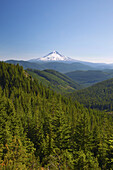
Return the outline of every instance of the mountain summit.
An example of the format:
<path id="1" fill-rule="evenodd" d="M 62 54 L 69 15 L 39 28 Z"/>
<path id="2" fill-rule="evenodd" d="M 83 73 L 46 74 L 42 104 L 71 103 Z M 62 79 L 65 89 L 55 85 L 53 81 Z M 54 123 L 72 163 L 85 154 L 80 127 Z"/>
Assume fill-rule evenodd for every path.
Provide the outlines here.
<path id="1" fill-rule="evenodd" d="M 54 51 L 45 56 L 41 58 L 40 59 L 40 60 L 45 61 L 68 61 L 69 59 L 69 58 L 62 55 L 56 51 Z"/>
<path id="2" fill-rule="evenodd" d="M 72 59 L 63 55 L 62 55 L 58 52 L 56 51 L 54 51 L 50 53 L 43 57 L 31 60 L 29 60 L 33 62 L 33 61 L 37 62 L 35 61 L 41 61 L 45 62 L 50 61 L 56 61 L 69 62 L 74 62 L 74 59 Z"/>

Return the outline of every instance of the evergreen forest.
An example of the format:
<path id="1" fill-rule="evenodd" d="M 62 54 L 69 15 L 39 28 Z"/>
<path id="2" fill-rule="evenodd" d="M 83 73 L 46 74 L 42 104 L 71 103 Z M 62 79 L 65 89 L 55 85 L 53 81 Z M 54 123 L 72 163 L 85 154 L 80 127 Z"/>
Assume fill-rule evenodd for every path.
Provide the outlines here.
<path id="1" fill-rule="evenodd" d="M 66 97 L 54 91 L 49 87 L 45 86 L 23 69 L 23 67 L 18 64 L 15 65 L 2 62 L 0 62 L 0 169 L 3 170 L 64 170 L 113 170 L 113 116 L 107 112 L 101 107 L 98 109 L 90 104 L 86 105 L 80 101 L 76 91 L 70 97 Z M 111 79 L 109 84 L 110 90 L 110 94 L 113 94 L 112 88 L 111 86 L 113 81 Z M 91 101 L 98 104 L 99 100 L 95 97 Z M 87 99 L 88 93 L 84 92 L 84 98 Z M 104 105 L 108 106 L 107 100 L 104 100 Z M 95 93 L 94 87 L 90 87 L 92 92 Z M 99 84 L 101 90 L 104 85 Z M 102 97 L 99 102 L 102 104 Z M 101 91 L 97 93 L 101 96 Z M 83 93 L 81 89 L 79 93 Z M 110 98 L 108 102 L 111 102 Z M 89 92 L 88 89 L 85 90 Z"/>
<path id="2" fill-rule="evenodd" d="M 70 94 L 74 101 L 75 100 L 76 100 L 83 104 L 84 104 L 85 107 L 88 107 L 100 110 L 103 110 L 111 114 L 112 114 L 113 110 L 113 77 L 112 79 L 106 80 L 96 84 L 90 87 L 80 90 L 76 92 L 74 92 Z"/>
<path id="3" fill-rule="evenodd" d="M 83 87 L 68 77 L 64 74 L 61 73 L 54 70 L 49 70 L 51 69 L 40 71 L 41 70 L 37 70 L 27 69 L 27 72 L 34 78 L 38 79 L 38 82 L 41 83 L 47 87 L 48 87 L 53 90 L 57 92 L 58 93 L 64 94 L 65 93 L 72 92 L 74 91 L 82 88 Z"/>

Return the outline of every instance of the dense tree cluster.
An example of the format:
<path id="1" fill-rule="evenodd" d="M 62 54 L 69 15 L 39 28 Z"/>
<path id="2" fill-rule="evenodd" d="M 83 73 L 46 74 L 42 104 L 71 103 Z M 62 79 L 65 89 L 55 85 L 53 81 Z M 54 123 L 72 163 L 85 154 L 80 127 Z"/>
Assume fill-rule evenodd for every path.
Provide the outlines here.
<path id="1" fill-rule="evenodd" d="M 84 106 L 97 109 L 101 110 L 112 111 L 113 111 L 113 78 L 108 80 L 107 80 L 92 86 L 85 89 L 80 90 L 76 92 L 70 95 L 74 98 L 73 99 L 78 101 L 83 104 L 84 104 Z"/>
<path id="2" fill-rule="evenodd" d="M 113 133 L 112 116 L 106 114 L 100 111 L 96 111 L 89 108 L 85 108 L 77 102 L 73 102 L 70 98 L 65 98 L 40 84 L 23 70 L 23 68 L 18 65 L 7 64 L 0 61 L 0 131 L 0 169 L 18 169 L 22 170 L 29 169 L 39 169 L 42 167 L 50 169 L 57 169 L 72 170 L 76 169 L 80 170 L 93 169 L 113 169 Z"/>

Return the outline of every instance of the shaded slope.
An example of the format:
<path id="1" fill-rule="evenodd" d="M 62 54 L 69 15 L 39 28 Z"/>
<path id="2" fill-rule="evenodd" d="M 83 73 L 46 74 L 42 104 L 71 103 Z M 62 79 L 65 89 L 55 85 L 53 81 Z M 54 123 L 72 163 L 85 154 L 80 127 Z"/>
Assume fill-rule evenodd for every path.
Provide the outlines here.
<path id="1" fill-rule="evenodd" d="M 34 70 L 28 69 L 27 71 L 32 77 L 37 78 L 39 82 L 40 82 L 44 85 L 48 86 L 52 89 L 58 92 L 69 92 L 73 91 L 77 89 L 79 89 L 82 87 L 77 83 L 75 82 L 65 75 L 53 70 L 42 70 L 44 71 Z"/>
<path id="2" fill-rule="evenodd" d="M 95 69 L 91 67 L 83 64 L 81 63 L 76 62 L 74 63 L 69 63 L 55 62 L 50 62 L 46 63 L 41 64 L 47 69 L 52 69 L 58 71 L 62 73 L 64 73 L 77 70 L 91 70 Z"/>
<path id="3" fill-rule="evenodd" d="M 86 71 L 79 71 L 69 72 L 65 74 L 73 80 L 79 83 L 80 84 L 85 86 L 86 87 L 90 86 L 96 83 L 109 79 L 113 77 L 113 70 L 102 70 L 104 71 L 96 70 L 90 70 Z"/>
<path id="4" fill-rule="evenodd" d="M 100 83 L 98 83 L 92 86 L 85 89 L 80 90 L 71 94 L 72 98 L 78 101 L 83 104 L 87 107 L 94 108 L 102 110 L 112 111 L 113 109 L 113 78 L 108 80 L 107 80 Z"/>

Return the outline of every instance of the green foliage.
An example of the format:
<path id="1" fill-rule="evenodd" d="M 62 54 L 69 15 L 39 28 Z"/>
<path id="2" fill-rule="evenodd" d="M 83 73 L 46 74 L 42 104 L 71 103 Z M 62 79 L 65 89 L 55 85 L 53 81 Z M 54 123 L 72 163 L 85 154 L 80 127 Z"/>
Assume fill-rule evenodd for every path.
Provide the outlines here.
<path id="1" fill-rule="evenodd" d="M 100 71 L 102 70 L 91 70 L 85 71 L 79 70 L 81 71 L 75 71 L 66 73 L 66 75 L 76 82 L 85 87 L 87 87 L 97 83 L 108 79 L 113 78 L 113 74 L 111 70 L 111 73 L 109 70 L 109 72 L 106 70 Z"/>
<path id="2" fill-rule="evenodd" d="M 113 169 L 113 134 L 107 142 L 108 146 L 107 155 L 108 161 L 107 162 L 107 166 L 109 169 Z"/>
<path id="3" fill-rule="evenodd" d="M 79 151 L 78 151 L 76 156 L 75 163 L 75 169 L 86 170 L 88 170 L 93 169 L 91 170 L 95 169 L 98 170 L 102 168 L 99 168 L 98 161 L 92 154 L 92 153 L 88 151 L 89 152 L 85 153 L 83 152 L 85 151 L 81 150 Z"/>
<path id="4" fill-rule="evenodd" d="M 41 70 L 46 68 L 44 67 L 39 63 L 34 63 L 26 61 L 20 60 L 22 61 L 18 60 L 7 60 L 6 63 L 13 64 L 17 65 L 18 64 L 24 68 L 25 69 L 29 68 L 34 69 L 38 69 Z"/>
<path id="5" fill-rule="evenodd" d="M 95 108 L 101 110 L 109 111 L 113 111 L 113 91 L 112 93 L 113 89 L 113 79 L 108 79 L 110 80 L 107 80 L 92 86 L 85 89 L 80 90 L 70 95 L 74 98 L 73 99 L 78 101 L 83 104 L 85 104 L 83 105 L 89 108 Z M 112 112 L 109 113 L 112 114 Z"/>
<path id="6" fill-rule="evenodd" d="M 51 89 L 59 93 L 62 93 L 71 92 L 75 90 L 80 89 L 81 87 L 80 85 L 69 78 L 65 75 L 53 70 L 42 70 L 44 71 L 35 70 L 27 69 L 27 72 L 34 78 L 38 79 L 38 81 L 42 83 L 42 84 L 47 86 Z"/>
<path id="7" fill-rule="evenodd" d="M 62 96 L 45 87 L 41 84 L 34 78 L 33 78 L 18 65 L 7 64 L 0 61 L 0 131 L 0 168 L 5 170 L 6 169 L 10 170 L 11 169 L 39 169 L 43 168 L 54 169 L 74 170 L 75 169 L 112 169 L 113 165 L 113 139 L 112 135 L 113 131 L 112 117 L 103 112 L 85 108 L 78 102 L 73 102 L 70 98 L 66 98 Z M 57 76 L 63 76 L 56 72 L 48 71 L 52 74 L 57 74 Z"/>

